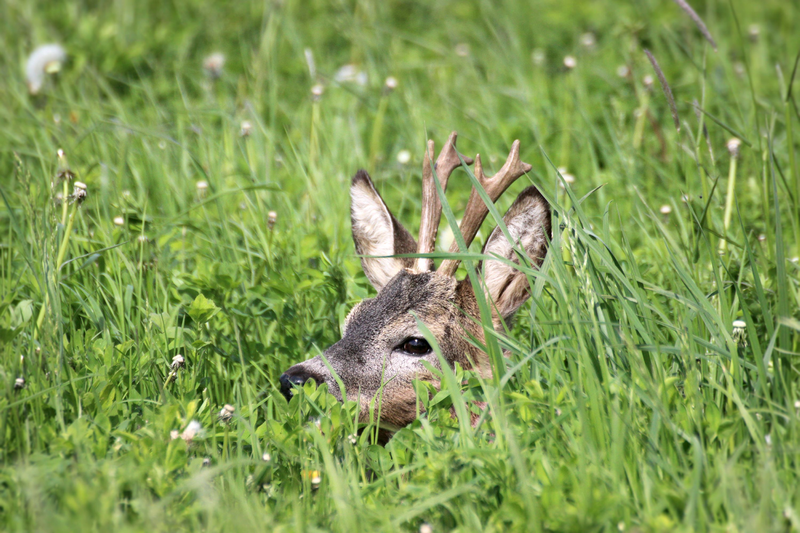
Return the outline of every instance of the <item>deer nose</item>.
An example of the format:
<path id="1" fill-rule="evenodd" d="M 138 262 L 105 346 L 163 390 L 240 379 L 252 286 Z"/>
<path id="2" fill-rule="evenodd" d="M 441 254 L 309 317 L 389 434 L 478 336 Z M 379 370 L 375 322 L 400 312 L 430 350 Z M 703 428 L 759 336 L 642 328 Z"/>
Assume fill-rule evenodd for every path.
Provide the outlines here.
<path id="1" fill-rule="evenodd" d="M 281 385 L 280 390 L 288 402 L 292 397 L 294 386 L 301 386 L 311 377 L 305 374 L 298 374 L 290 375 L 285 373 L 280 376 L 279 380 Z"/>

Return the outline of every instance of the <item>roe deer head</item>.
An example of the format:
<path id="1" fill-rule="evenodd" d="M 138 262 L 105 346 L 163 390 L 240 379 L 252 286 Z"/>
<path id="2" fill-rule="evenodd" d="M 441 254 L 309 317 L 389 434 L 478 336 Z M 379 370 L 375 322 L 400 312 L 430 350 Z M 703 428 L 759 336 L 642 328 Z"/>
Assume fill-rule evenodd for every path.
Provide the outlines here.
<path id="1" fill-rule="evenodd" d="M 459 263 L 458 259 L 445 259 L 435 271 L 432 259 L 391 257 L 396 255 L 433 252 L 442 209 L 433 175 L 435 170 L 443 191 L 452 172 L 461 165 L 454 131 L 433 166 L 434 146 L 429 140 L 423 164 L 422 216 L 418 243 L 391 213 L 366 172 L 360 169 L 353 179 L 350 191 L 352 234 L 364 272 L 379 294 L 357 304 L 346 318 L 342 339 L 318 356 L 290 367 L 280 378 L 281 391 L 289 399 L 294 388 L 312 378 L 318 385 L 327 383 L 330 393 L 342 401 L 342 394 L 330 368 L 338 375 L 349 399 L 357 399 L 360 404 L 360 422 L 368 422 L 380 413 L 380 428 L 391 431 L 414 421 L 418 411 L 413 379 L 435 381 L 422 362 L 427 361 L 433 368 L 441 368 L 439 359 L 419 330 L 415 316 L 427 326 L 438 342 L 443 357 L 451 367 L 456 363 L 487 377 L 492 376 L 488 356 L 467 340 L 471 337 L 483 344 L 484 338 L 476 298 L 468 278 L 458 281 L 454 276 Z M 551 234 L 550 206 L 534 186 L 522 191 L 503 218 L 514 243 L 510 243 L 500 228 L 495 228 L 485 244 L 482 253 L 520 262 L 513 246 L 518 244 L 528 255 L 533 265 L 539 267 L 544 259 Z M 482 287 L 492 308 L 494 328 L 502 332 L 503 325 L 529 297 L 529 281 L 523 273 L 499 260 L 485 260 L 478 270 L 482 277 Z M 484 176 L 479 154 L 475 160 L 475 175 L 493 203 L 518 178 L 532 168 L 519 159 L 519 141 L 515 141 L 504 165 L 493 177 Z M 488 213 L 488 208 L 473 187 L 460 228 L 468 247 Z M 453 243 L 450 252 L 458 252 L 458 245 Z M 468 165 L 474 161 L 463 158 Z"/>

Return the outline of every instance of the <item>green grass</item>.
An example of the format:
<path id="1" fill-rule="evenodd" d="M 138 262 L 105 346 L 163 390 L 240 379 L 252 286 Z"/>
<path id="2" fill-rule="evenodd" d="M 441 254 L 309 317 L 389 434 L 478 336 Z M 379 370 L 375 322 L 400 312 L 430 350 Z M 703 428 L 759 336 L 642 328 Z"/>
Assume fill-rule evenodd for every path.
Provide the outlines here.
<path id="1" fill-rule="evenodd" d="M 426 522 L 436 531 L 800 531 L 800 177 L 790 141 L 798 139 L 798 98 L 788 92 L 800 43 L 800 14 L 787 0 L 691 2 L 719 45 L 714 52 L 685 13 L 670 1 L 336 2 L 47 2 L 8 0 L 0 5 L 0 404 L 0 530 L 11 531 L 417 530 Z M 523 307 L 510 337 L 490 342 L 508 350 L 503 373 L 487 384 L 457 372 L 443 376 L 448 386 L 429 400 L 425 383 L 418 387 L 429 414 L 397 434 L 385 448 L 372 444 L 373 431 L 357 432 L 354 404 L 339 405 L 323 390 L 307 389 L 287 403 L 275 388 L 281 371 L 335 343 L 348 309 L 374 292 L 361 272 L 350 237 L 348 183 L 357 168 L 367 167 L 394 213 L 415 233 L 419 217 L 421 160 L 427 137 L 440 145 L 455 128 L 464 154 L 480 152 L 488 169 L 498 169 L 515 137 L 533 168 L 497 205 L 501 214 L 524 186 L 535 183 L 555 207 L 554 237 L 543 271 L 529 273 L 535 298 Z M 70 59 L 35 98 L 27 94 L 22 65 L 35 45 L 62 42 Z M 90 194 L 72 218 L 54 203 L 59 147 Z M 491 404 L 477 430 L 450 418 L 450 405 L 467 410 L 475 397 Z M 681 127 L 677 132 L 645 48 L 655 55 L 675 95 Z M 456 219 L 464 209 L 470 178 L 459 170 L 452 179 L 448 199 Z M 203 72 L 202 58 L 217 49 L 228 56 L 222 77 L 212 82 Z M 734 133 L 742 139 L 733 198 L 729 195 L 730 156 L 724 144 Z M 334 82 L 335 71 L 348 62 L 367 73 L 367 85 Z M 190 443 L 169 437 L 194 419 L 204 428 Z M 554 167 L 564 167 L 576 180 L 565 191 Z M 225 403 L 236 407 L 229 425 L 216 419 Z M 317 78 L 309 74 L 304 50 L 313 53 Z M 400 81 L 394 92 L 382 88 L 387 75 Z M 567 53 L 577 58 L 575 70 L 562 67 Z M 400 150 L 411 150 L 411 163 L 396 162 Z M 591 30 L 595 46 L 581 45 L 581 35 Z M 323 84 L 322 98 L 311 99 L 311 86 Z M 730 200 L 732 213 L 726 232 L 723 211 Z M 240 136 L 243 120 L 252 123 L 250 136 Z M 186 365 L 170 375 L 176 354 Z M 473 247 L 479 253 L 489 221 Z M 644 76 L 657 80 L 648 93 Z"/>

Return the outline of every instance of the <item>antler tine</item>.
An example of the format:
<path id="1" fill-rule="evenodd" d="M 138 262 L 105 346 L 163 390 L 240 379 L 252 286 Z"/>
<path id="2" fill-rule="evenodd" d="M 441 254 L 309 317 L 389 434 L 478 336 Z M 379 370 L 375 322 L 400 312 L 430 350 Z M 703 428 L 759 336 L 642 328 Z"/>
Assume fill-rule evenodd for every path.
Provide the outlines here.
<path id="1" fill-rule="evenodd" d="M 429 253 L 434 251 L 436 237 L 442 210 L 442 204 L 438 196 L 431 166 L 434 154 L 434 142 L 429 139 L 423 165 L 422 211 L 418 245 L 418 253 Z M 435 170 L 443 191 L 446 191 L 448 180 L 453 171 L 461 165 L 461 160 L 456 149 L 457 132 L 453 131 L 441 151 L 434 166 Z M 433 262 L 430 258 L 418 258 L 416 262 L 416 270 L 422 272 L 432 270 Z M 473 162 L 471 158 L 464 157 L 464 162 L 469 165 Z"/>
<path id="2" fill-rule="evenodd" d="M 475 176 L 493 203 L 501 196 L 509 186 L 521 176 L 532 169 L 531 165 L 521 161 L 519 154 L 519 140 L 515 140 L 512 144 L 511 150 L 505 163 L 494 176 L 486 177 L 481 164 L 480 155 L 476 156 Z M 459 228 L 464 238 L 465 243 L 468 248 L 488 213 L 488 208 L 474 188 L 473 188 L 468 201 L 464 216 Z M 460 260 L 449 259 L 442 262 L 438 270 L 445 275 L 451 276 L 455 273 Z M 458 251 L 458 243 L 454 241 L 450 248 L 451 254 Z"/>

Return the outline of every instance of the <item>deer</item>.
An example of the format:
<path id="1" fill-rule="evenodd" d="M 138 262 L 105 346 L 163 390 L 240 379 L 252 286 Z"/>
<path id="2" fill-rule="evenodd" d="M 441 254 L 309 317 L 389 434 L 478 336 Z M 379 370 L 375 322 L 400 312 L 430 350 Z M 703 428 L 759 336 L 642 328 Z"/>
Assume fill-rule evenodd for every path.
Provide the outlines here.
<path id="1" fill-rule="evenodd" d="M 324 384 L 338 401 L 343 402 L 342 384 L 350 400 L 357 397 L 360 423 L 377 422 L 383 444 L 398 430 L 415 421 L 421 408 L 412 382 L 421 380 L 440 385 L 424 363 L 441 372 L 440 359 L 419 329 L 417 320 L 425 324 L 438 343 L 442 358 L 453 369 L 456 364 L 487 379 L 493 375 L 488 355 L 477 346 L 485 345 L 484 329 L 479 320 L 479 307 L 470 277 L 459 280 L 455 278 L 460 259 L 446 257 L 435 270 L 433 259 L 423 255 L 433 253 L 443 208 L 434 179 L 434 171 L 443 193 L 452 173 L 463 164 L 475 163 L 474 176 L 494 204 L 510 185 L 533 168 L 520 160 L 519 140 L 514 141 L 506 161 L 494 176 L 485 176 L 479 153 L 474 159 L 460 155 L 456 149 L 457 132 L 452 132 L 434 164 L 434 142 L 429 139 L 423 159 L 421 217 L 418 240 L 393 216 L 367 172 L 359 169 L 350 186 L 352 235 L 365 275 L 378 294 L 355 305 L 345 319 L 341 339 L 319 355 L 290 367 L 279 378 L 281 392 L 289 401 L 295 388 L 313 379 L 317 386 Z M 535 186 L 529 186 L 520 193 L 503 218 L 511 243 L 498 225 L 490 234 L 483 247 L 484 260 L 477 267 L 481 280 L 480 286 L 492 310 L 492 327 L 501 334 L 530 295 L 530 284 L 526 275 L 512 265 L 519 264 L 518 250 L 523 250 L 535 268 L 541 268 L 551 239 L 551 214 L 550 205 Z M 490 210 L 473 186 L 459 229 L 468 248 L 471 244 Z M 455 239 L 449 250 L 451 254 L 460 251 Z"/>

